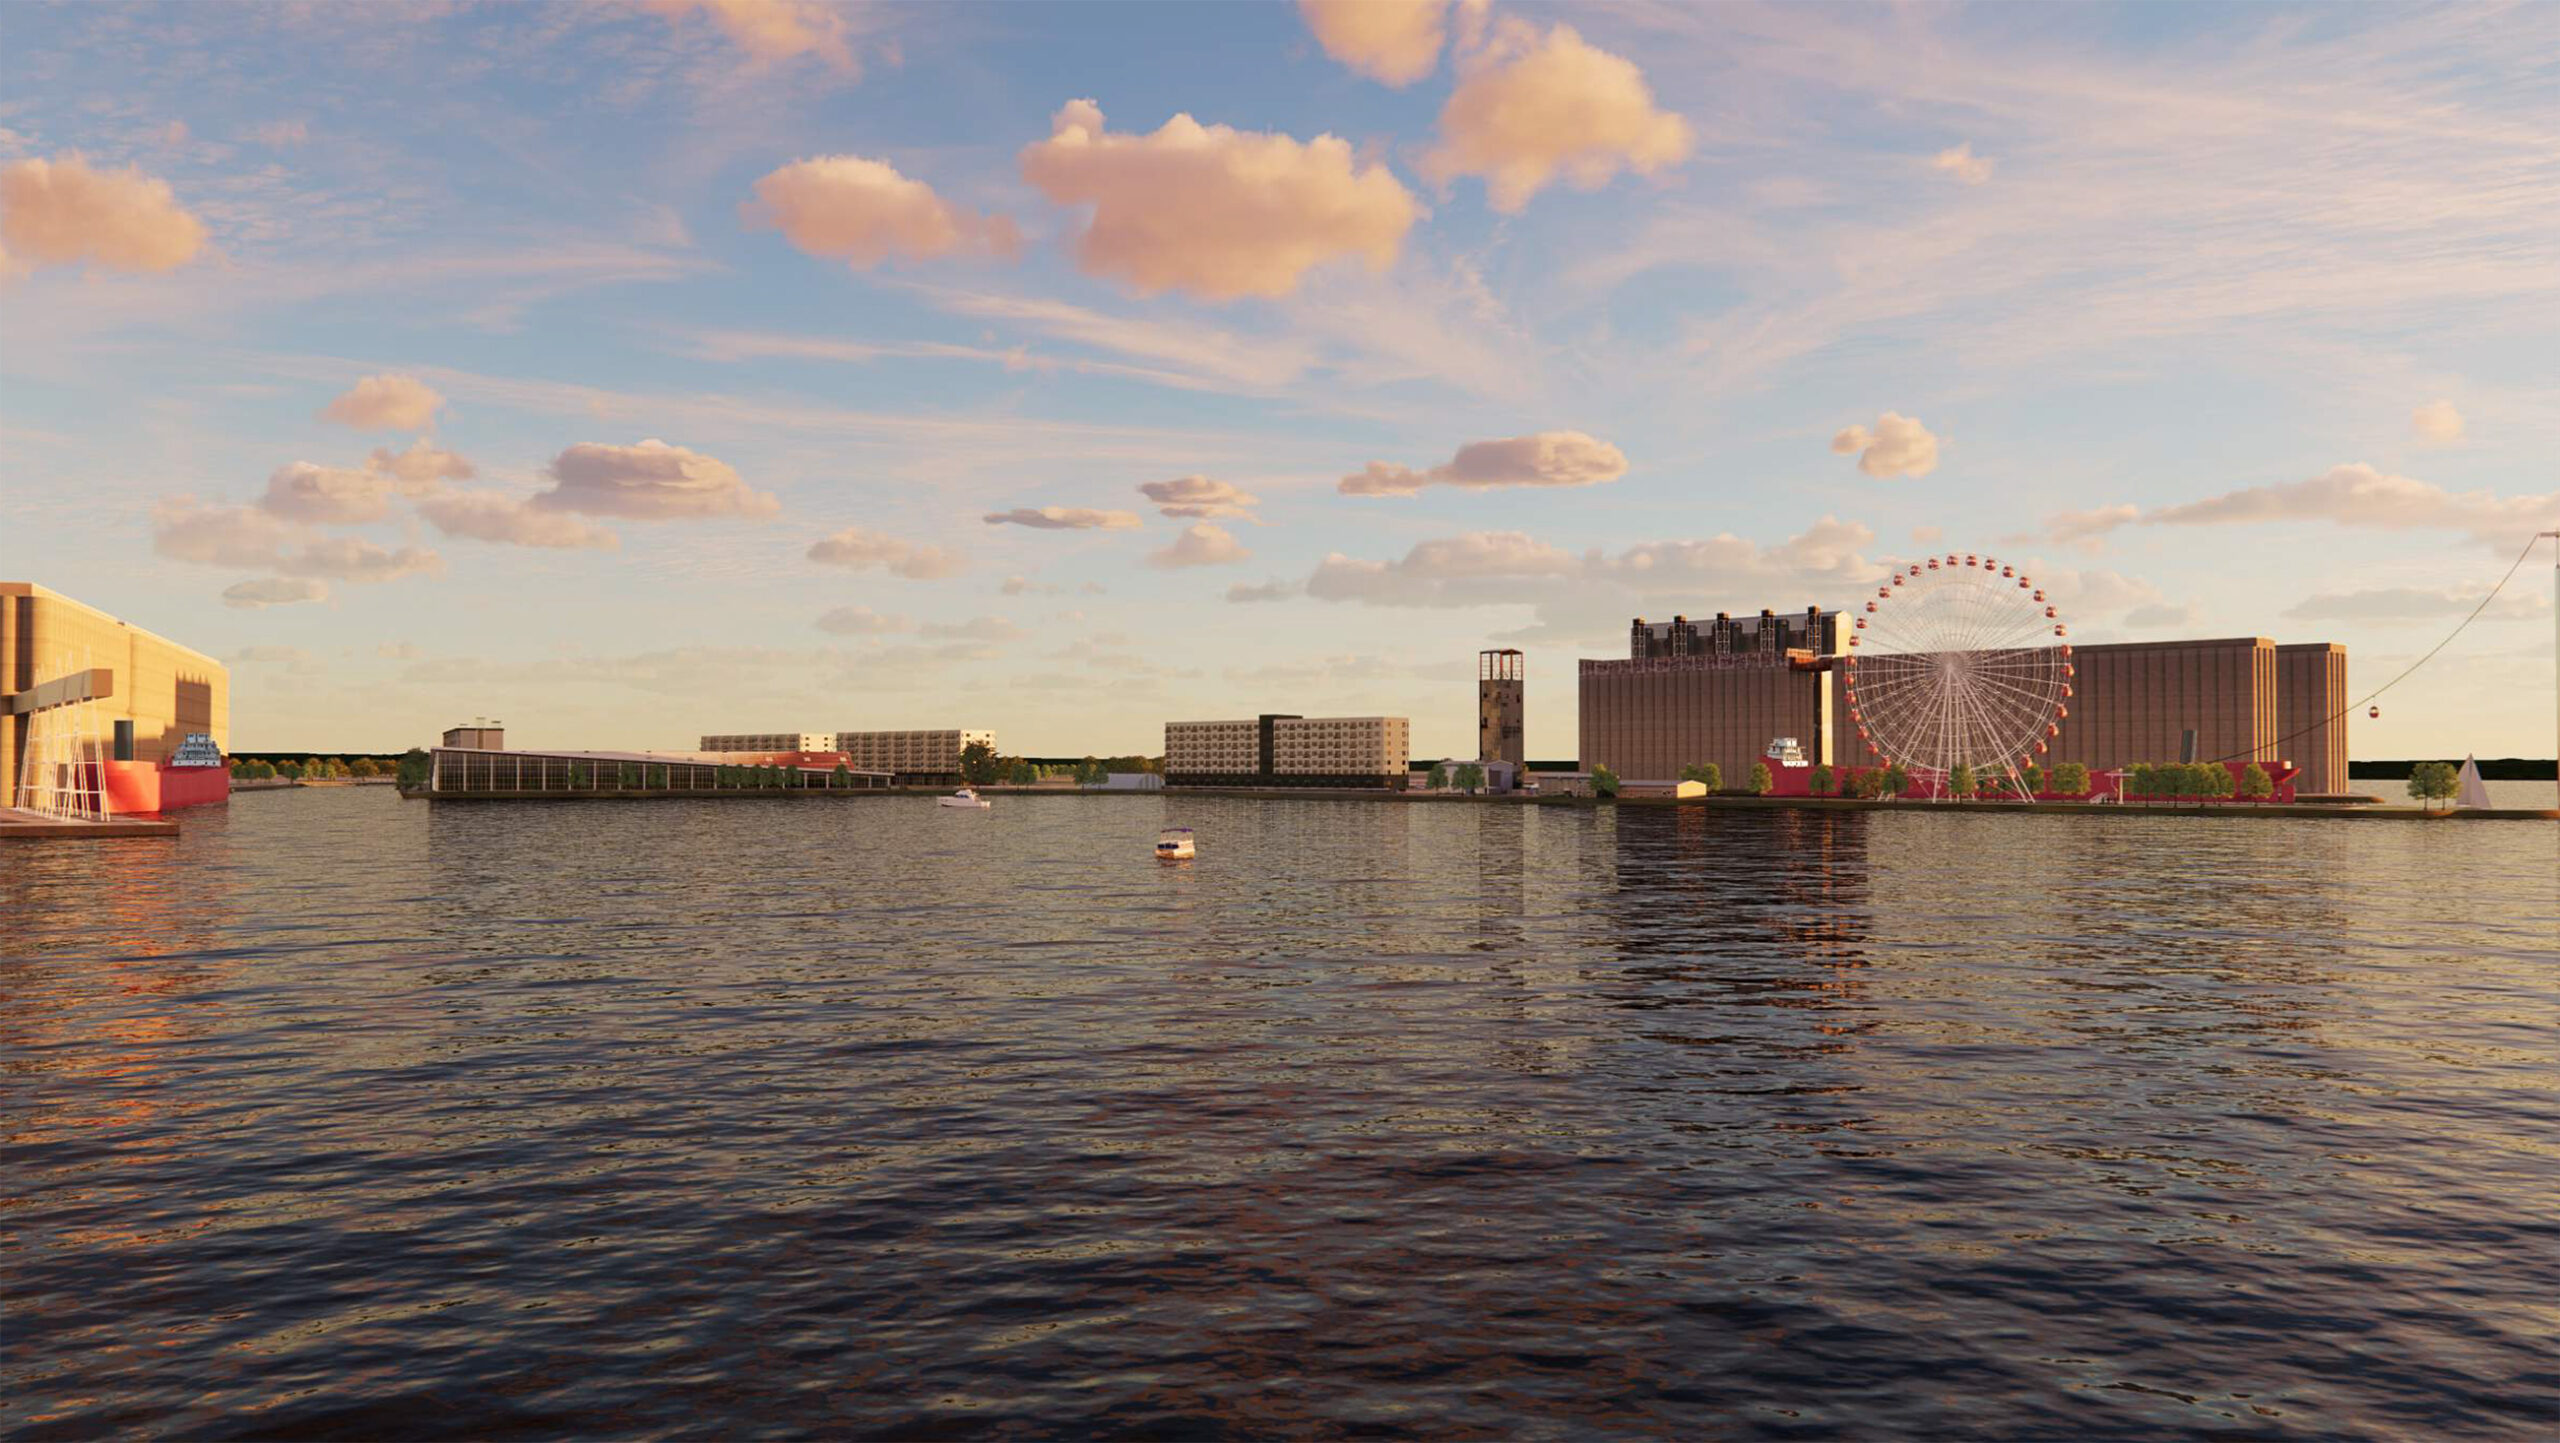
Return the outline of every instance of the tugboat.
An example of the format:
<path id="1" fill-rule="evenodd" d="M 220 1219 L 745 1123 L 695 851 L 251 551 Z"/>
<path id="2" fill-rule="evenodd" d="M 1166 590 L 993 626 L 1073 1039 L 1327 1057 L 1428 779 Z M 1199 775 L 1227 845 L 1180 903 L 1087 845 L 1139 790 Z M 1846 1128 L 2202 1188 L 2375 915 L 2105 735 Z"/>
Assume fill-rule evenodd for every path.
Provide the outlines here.
<path id="1" fill-rule="evenodd" d="M 979 797 L 971 788 L 965 786 L 952 794 L 936 799 L 939 806 L 949 808 L 974 809 L 991 809 L 992 803 Z"/>
<path id="2" fill-rule="evenodd" d="M 1194 858 L 1195 852 L 1193 832 L 1191 828 L 1167 828 L 1161 831 L 1156 843 L 1155 855 L 1161 861 L 1189 860 Z"/>

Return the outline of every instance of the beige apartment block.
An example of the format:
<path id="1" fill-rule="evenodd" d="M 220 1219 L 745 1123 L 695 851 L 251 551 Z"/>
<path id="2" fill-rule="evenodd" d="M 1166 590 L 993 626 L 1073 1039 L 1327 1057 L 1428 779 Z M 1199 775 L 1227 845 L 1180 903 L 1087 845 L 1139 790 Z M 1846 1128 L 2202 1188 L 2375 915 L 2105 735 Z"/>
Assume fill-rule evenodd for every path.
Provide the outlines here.
<path id="1" fill-rule="evenodd" d="M 133 722 L 135 761 L 167 761 L 193 732 L 206 734 L 228 752 L 228 669 L 209 657 L 31 582 L 0 582 L 0 805 L 14 805 L 21 755 L 33 719 L 10 701 L 68 673 L 89 670 L 109 673 L 108 690 L 91 707 L 101 747 L 110 744 L 116 720 Z"/>
<path id="2" fill-rule="evenodd" d="M 1168 722 L 1165 731 L 1165 774 L 1169 785 L 1402 787 L 1410 774 L 1410 722 L 1402 717 L 1309 718 L 1268 714 L 1253 719 Z"/>
<path id="3" fill-rule="evenodd" d="M 2301 768 L 2295 779 L 2296 795 L 2339 795 L 2350 791 L 2347 744 L 2350 706 L 2345 648 L 2336 644 L 2325 642 L 2277 645 L 2277 757 Z"/>
<path id="4" fill-rule="evenodd" d="M 1251 775 L 1260 769 L 1260 723 L 1254 720 L 1168 722 L 1165 727 L 1164 766 L 1166 775 Z"/>
<path id="5" fill-rule="evenodd" d="M 827 733 L 754 733 L 703 735 L 697 750 L 704 753 L 753 753 L 826 752 L 834 749 L 834 735 Z"/>
<path id="6" fill-rule="evenodd" d="M 1272 751 L 1272 772 L 1281 777 L 1407 777 L 1410 769 L 1410 726 L 1407 718 L 1378 716 L 1335 718 L 1275 718 Z"/>
<path id="7" fill-rule="evenodd" d="M 904 776 L 958 776 L 961 768 L 961 753 L 973 744 L 984 744 L 991 752 L 997 745 L 993 730 L 960 728 L 892 731 L 844 731 L 832 736 L 832 749 L 846 754 L 851 769 L 885 771 Z"/>

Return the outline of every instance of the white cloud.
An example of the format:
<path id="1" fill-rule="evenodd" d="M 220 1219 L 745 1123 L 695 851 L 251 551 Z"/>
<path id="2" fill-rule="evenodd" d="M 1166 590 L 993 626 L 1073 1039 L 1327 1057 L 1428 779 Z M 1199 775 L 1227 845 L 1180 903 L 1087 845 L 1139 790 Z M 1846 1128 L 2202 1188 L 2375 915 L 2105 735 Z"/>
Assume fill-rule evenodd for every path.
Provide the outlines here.
<path id="1" fill-rule="evenodd" d="M 207 234 L 202 222 L 178 205 L 168 184 L 137 169 L 95 170 L 76 151 L 53 159 L 25 158 L 0 169 L 0 259 L 23 268 L 84 263 L 99 269 L 152 273 L 173 270 L 197 256 Z"/>
<path id="2" fill-rule="evenodd" d="M 2046 518 L 2044 536 L 2055 544 L 2069 546 L 2093 554 L 2102 548 L 2105 536 L 2138 520 L 2139 509 L 2129 503 L 2089 510 L 2057 513 Z"/>
<path id="3" fill-rule="evenodd" d="M 777 228 L 793 246 L 813 256 L 843 260 L 856 269 L 868 269 L 891 257 L 922 261 L 969 249 L 1011 258 L 1019 252 L 1019 231 L 1007 217 L 982 215 L 950 204 L 925 183 L 906 177 L 886 162 L 846 154 L 798 160 L 767 174 L 755 184 L 756 201 L 740 206 L 746 224 Z"/>
<path id="4" fill-rule="evenodd" d="M 1383 164 L 1360 165 L 1347 141 L 1327 134 L 1303 143 L 1287 135 L 1240 131 L 1178 114 L 1153 134 L 1110 133 L 1095 102 L 1075 99 L 1056 113 L 1052 137 L 1022 150 L 1022 176 L 1058 205 L 1091 206 L 1091 220 L 1076 242 L 1077 261 L 1087 273 L 1119 278 L 1144 295 L 1179 289 L 1212 300 L 1288 295 L 1311 268 L 1340 257 L 1358 257 L 1375 271 L 1390 266 L 1422 208 Z"/>
<path id="5" fill-rule="evenodd" d="M 1263 584 L 1235 583 L 1228 588 L 1225 599 L 1231 603 L 1254 603 L 1286 600 L 1298 594 L 1297 584 L 1276 577 Z"/>
<path id="6" fill-rule="evenodd" d="M 1974 156 L 1969 142 L 1938 152 L 1931 162 L 1932 168 L 1950 175 L 1967 185 L 1982 185 L 1990 179 L 1996 163 L 1992 158 Z"/>
<path id="7" fill-rule="evenodd" d="M 291 575 L 375 584 L 413 575 L 436 575 L 445 570 L 442 560 L 434 551 L 404 546 L 395 551 L 358 538 L 332 537 L 310 542 L 282 558 L 278 568 Z"/>
<path id="8" fill-rule="evenodd" d="M 1224 517 L 1252 517 L 1251 508 L 1258 504 L 1258 497 L 1228 483 L 1201 475 L 1191 475 L 1164 481 L 1142 483 L 1138 488 L 1166 517 L 1178 519 L 1210 519 Z"/>
<path id="9" fill-rule="evenodd" d="M 1305 584 L 1305 595 L 1326 601 L 1359 601 L 1374 605 L 1461 606 L 1529 601 L 1518 586 L 1522 581 L 1573 576 L 1582 566 L 1573 555 L 1520 532 L 1473 532 L 1419 543 L 1395 561 L 1366 561 L 1332 552 L 1318 565 Z"/>
<path id="10" fill-rule="evenodd" d="M 1172 544 L 1147 556 L 1147 563 L 1152 566 L 1168 569 L 1231 564 L 1249 559 L 1252 553 L 1237 542 L 1232 534 L 1211 522 L 1200 521 L 1183 530 Z"/>
<path id="11" fill-rule="evenodd" d="M 806 553 L 810 560 L 860 570 L 878 568 L 909 579 L 922 580 L 942 579 L 966 569 L 967 561 L 956 552 L 932 546 L 912 543 L 857 527 L 843 529 L 813 544 Z"/>
<path id="12" fill-rule="evenodd" d="M 1465 174 L 1485 177 L 1489 202 L 1498 212 L 1515 213 L 1560 175 L 1580 189 L 1598 189 L 1623 169 L 1649 175 L 1686 159 L 1694 140 L 1686 120 L 1658 108 L 1640 70 L 1626 59 L 1586 44 L 1572 27 L 1558 24 L 1542 36 L 1529 22 L 1509 17 L 1499 22 L 1489 43 L 1462 62 L 1463 77 L 1440 114 L 1441 143 L 1424 159 L 1424 173 L 1439 184 Z"/>
<path id="13" fill-rule="evenodd" d="M 383 374 L 362 377 L 352 388 L 335 399 L 319 413 L 319 417 L 361 430 L 427 431 L 435 425 L 436 412 L 444 403 L 444 397 L 413 375 Z"/>
<path id="14" fill-rule="evenodd" d="M 819 616 L 814 623 L 817 629 L 833 634 L 851 636 L 872 636 L 896 633 L 910 629 L 911 624 L 905 616 L 877 612 L 866 606 L 847 605 L 834 608 Z"/>
<path id="15" fill-rule="evenodd" d="M 2415 408 L 2411 416 L 2411 431 L 2420 439 L 2438 445 L 2452 445 L 2465 439 L 2465 419 L 2449 400 L 2438 400 Z"/>
<path id="16" fill-rule="evenodd" d="M 1354 71 L 1398 89 L 1427 76 L 1436 69 L 1444 38 L 1447 0 L 1298 0 L 1301 15 L 1327 55 Z"/>
<path id="17" fill-rule="evenodd" d="M 1929 474 L 1937 465 L 1938 440 L 1918 420 L 1889 411 L 1881 415 L 1872 430 L 1856 424 L 1837 432 L 1830 445 L 1835 454 L 1857 454 L 1860 471 L 1884 479 L 1903 474 L 1915 478 Z"/>
<path id="18" fill-rule="evenodd" d="M 562 549 L 615 549 L 620 543 L 615 535 L 561 511 L 540 509 L 523 499 L 492 491 L 460 491 L 427 497 L 415 503 L 418 513 L 444 534 L 503 544 Z"/>
<path id="19" fill-rule="evenodd" d="M 2345 526 L 2391 530 L 2457 530 L 2491 546 L 2521 548 L 2532 534 L 2560 523 L 2560 492 L 2502 497 L 2488 491 L 2454 492 L 2420 480 L 2381 472 L 2369 465 L 2355 462 L 2298 482 L 2247 487 L 2204 500 L 2151 510 L 2142 519 L 2151 524 L 2193 525 L 2325 521 Z"/>
<path id="20" fill-rule="evenodd" d="M 271 514 L 293 521 L 314 524 L 362 524 L 380 520 L 387 514 L 390 479 L 372 471 L 325 467 L 299 460 L 273 471 L 258 506 Z"/>
<path id="21" fill-rule="evenodd" d="M 647 521 L 716 516 L 763 517 L 779 512 L 777 498 L 748 488 L 735 470 L 714 458 L 655 439 L 647 439 L 634 446 L 582 443 L 562 451 L 546 469 L 555 486 L 531 498 L 533 507 Z"/>
<path id="22" fill-rule="evenodd" d="M 1064 530 L 1100 529 L 1134 529 L 1144 524 L 1136 514 L 1128 511 L 1054 507 L 1018 508 L 1003 512 L 985 514 L 982 519 L 985 524 L 998 525 L 1010 524 L 1035 529 Z"/>
<path id="23" fill-rule="evenodd" d="M 260 609 L 270 606 L 325 601 L 330 594 L 324 582 L 308 579 L 268 578 L 240 582 L 226 588 L 221 594 L 224 605 L 239 609 Z"/>
<path id="24" fill-rule="evenodd" d="M 1374 460 L 1361 472 L 1340 478 L 1336 490 L 1347 495 L 1415 495 L 1426 486 L 1438 484 L 1474 489 L 1505 487 L 1579 487 L 1615 481 L 1627 471 L 1627 459 L 1618 447 L 1578 431 L 1558 431 L 1465 444 L 1450 462 L 1422 470 Z"/>

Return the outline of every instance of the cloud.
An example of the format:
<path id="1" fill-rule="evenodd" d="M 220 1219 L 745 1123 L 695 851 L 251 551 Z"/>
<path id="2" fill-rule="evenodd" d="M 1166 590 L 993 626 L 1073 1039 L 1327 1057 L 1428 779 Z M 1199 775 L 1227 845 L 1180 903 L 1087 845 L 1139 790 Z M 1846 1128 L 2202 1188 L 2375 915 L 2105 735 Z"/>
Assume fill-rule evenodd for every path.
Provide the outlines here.
<path id="1" fill-rule="evenodd" d="M 1588 46 L 1571 26 L 1557 24 L 1542 37 L 1531 23 L 1507 18 L 1498 24 L 1489 43 L 1464 62 L 1462 79 L 1438 117 L 1442 141 L 1423 161 L 1424 174 L 1439 184 L 1465 174 L 1485 177 L 1489 202 L 1498 212 L 1516 213 L 1560 174 L 1579 189 L 1598 189 L 1623 169 L 1648 175 L 1685 159 L 1693 145 L 1690 127 L 1680 116 L 1659 110 L 1638 67 L 1619 56 Z"/>
<path id="2" fill-rule="evenodd" d="M 1351 69 L 1391 87 L 1403 87 L 1435 71 L 1443 42 L 1447 0 L 1299 0 L 1299 12 L 1327 55 Z"/>
<path id="3" fill-rule="evenodd" d="M 1449 462 L 1423 471 L 1375 460 L 1361 472 L 1342 477 L 1336 489 L 1346 495 L 1415 495 L 1427 485 L 1441 484 L 1471 489 L 1524 486 L 1543 487 L 1579 487 L 1615 481 L 1627 471 L 1627 460 L 1618 447 L 1577 431 L 1558 431 L 1465 444 Z"/>
<path id="4" fill-rule="evenodd" d="M 1933 168 L 1949 174 L 1966 185 L 1981 185 L 1988 181 L 1996 164 L 1992 158 L 1973 156 L 1969 142 L 1938 152 L 1930 163 Z"/>
<path id="5" fill-rule="evenodd" d="M 778 228 L 789 243 L 808 254 L 867 269 L 891 257 L 922 261 L 969 249 L 1012 259 L 1019 252 L 1020 234 L 1009 218 L 984 215 L 951 205 L 926 184 L 903 175 L 886 162 L 850 155 L 833 155 L 795 161 L 764 176 L 755 185 L 756 201 L 740 205 L 741 219 L 750 226 Z"/>
<path id="6" fill-rule="evenodd" d="M 966 568 L 967 561 L 957 553 L 937 547 L 912 543 L 859 528 L 845 528 L 813 544 L 806 553 L 809 560 L 861 570 L 877 567 L 911 580 L 933 580 L 955 575 Z"/>
<path id="7" fill-rule="evenodd" d="M 1280 578 L 1274 578 L 1263 584 L 1235 583 L 1226 591 L 1226 600 L 1231 603 L 1255 603 L 1285 600 L 1299 594 L 1296 584 Z"/>
<path id="8" fill-rule="evenodd" d="M 2201 609 L 2192 604 L 2176 605 L 2164 603 L 2155 603 L 2136 607 L 2126 612 L 2123 619 L 2126 626 L 2136 629 L 2164 630 L 2191 628 L 2202 621 Z"/>
<path id="9" fill-rule="evenodd" d="M 2057 513 L 2046 518 L 2044 534 L 2054 544 L 2070 546 L 2085 552 L 2094 553 L 2100 549 L 2106 535 L 2137 520 L 2139 509 L 2129 503 L 2091 510 Z"/>
<path id="10" fill-rule="evenodd" d="M 2288 619 L 2308 621 L 2338 621 L 2385 625 L 2456 621 L 2469 616 L 2483 604 L 2483 593 L 2476 588 L 2403 586 L 2316 594 L 2283 611 Z M 2481 612 L 2483 618 L 2519 620 L 2547 618 L 2550 610 L 2550 600 L 2536 592 L 2521 589 L 2501 594 Z"/>
<path id="11" fill-rule="evenodd" d="M 905 616 L 879 613 L 868 607 L 848 605 L 834 608 L 819 616 L 813 624 L 819 630 L 833 634 L 851 636 L 874 636 L 907 631 L 911 624 Z"/>
<path id="12" fill-rule="evenodd" d="M 318 417 L 361 430 L 426 431 L 434 427 L 436 412 L 445 402 L 442 396 L 416 377 L 398 374 L 365 376 L 321 411 Z"/>
<path id="13" fill-rule="evenodd" d="M 1016 508 L 1010 511 L 986 514 L 981 519 L 988 525 L 1012 524 L 1035 529 L 1060 530 L 1103 529 L 1132 529 L 1144 524 L 1136 514 L 1126 511 L 1054 507 Z"/>
<path id="14" fill-rule="evenodd" d="M 389 479 L 372 471 L 326 467 L 298 460 L 273 472 L 258 506 L 270 514 L 294 521 L 315 524 L 361 524 L 381 520 L 388 512 Z"/>
<path id="15" fill-rule="evenodd" d="M 224 605 L 239 609 L 260 609 L 270 606 L 325 601 L 330 593 L 324 583 L 309 579 L 268 578 L 238 582 L 220 593 Z"/>
<path id="16" fill-rule="evenodd" d="M 1941 541 L 1944 535 L 1944 528 L 1936 525 L 1921 525 L 1911 528 L 1910 535 L 1913 543 L 1924 546 L 1933 546 Z"/>
<path id="17" fill-rule="evenodd" d="M 435 495 L 416 502 L 417 513 L 444 534 L 495 543 L 558 549 L 615 549 L 620 545 L 616 535 L 559 511 L 538 509 L 525 500 L 490 490 Z"/>
<path id="18" fill-rule="evenodd" d="M 1141 483 L 1138 490 L 1157 506 L 1163 516 L 1179 519 L 1207 519 L 1223 517 L 1252 517 L 1251 508 L 1259 504 L 1256 496 L 1226 482 L 1199 475 L 1191 475 L 1164 481 Z"/>
<path id="19" fill-rule="evenodd" d="M 403 451 L 396 453 L 378 446 L 371 452 L 365 464 L 367 470 L 392 479 L 398 490 L 407 495 L 432 493 L 443 480 L 470 480 L 477 474 L 473 464 L 456 453 L 440 449 L 421 437 Z"/>
<path id="20" fill-rule="evenodd" d="M 812 54 L 838 72 L 850 75 L 859 71 L 850 46 L 851 27 L 842 11 L 819 0 L 642 0 L 645 10 L 679 24 L 694 13 L 704 14 L 735 45 L 759 62 L 772 63 Z"/>
<path id="21" fill-rule="evenodd" d="M 1903 474 L 1915 478 L 1927 475 L 1937 466 L 1938 439 L 1917 420 L 1888 410 L 1878 419 L 1873 430 L 1855 424 L 1836 433 L 1830 448 L 1836 454 L 1858 453 L 1860 471 L 1883 479 Z"/>
<path id="22" fill-rule="evenodd" d="M 2487 491 L 2453 493 L 2431 483 L 2379 471 L 2366 463 L 2337 466 L 2319 476 L 2296 482 L 2248 487 L 2196 502 L 2156 509 L 2141 518 L 2148 524 L 2209 525 L 2323 520 L 2345 526 L 2392 530 L 2448 530 L 2465 532 L 2483 543 L 2500 547 L 2521 546 L 2533 533 L 2551 527 L 2560 515 L 2560 492 L 2502 497 Z"/>
<path id="23" fill-rule="evenodd" d="M 2465 419 L 2449 400 L 2438 400 L 2415 408 L 2411 415 L 2411 431 L 2420 439 L 2437 445 L 2450 445 L 2463 441 L 2465 434 Z"/>
<path id="24" fill-rule="evenodd" d="M 305 144 L 311 139 L 307 122 L 298 119 L 262 123 L 252 128 L 249 133 L 250 138 L 260 144 L 272 148 L 283 148 Z"/>
<path id="25" fill-rule="evenodd" d="M 775 496 L 748 488 L 735 470 L 714 458 L 652 438 L 631 447 L 584 442 L 562 451 L 546 470 L 556 485 L 532 498 L 532 507 L 648 521 L 713 516 L 764 517 L 780 511 Z"/>
<path id="26" fill-rule="evenodd" d="M 206 241 L 206 227 L 178 204 L 168 184 L 137 169 L 95 170 L 76 151 L 48 160 L 31 157 L 0 168 L 0 243 L 10 264 L 25 268 L 83 262 L 100 269 L 154 273 L 170 271 L 193 259 Z"/>
<path id="27" fill-rule="evenodd" d="M 445 569 L 441 558 L 433 551 L 408 546 L 393 551 L 359 538 L 333 537 L 311 542 L 282 558 L 278 568 L 291 575 L 324 578 L 362 583 L 385 582 L 412 575 L 438 575 Z"/>
<path id="28" fill-rule="evenodd" d="M 930 622 L 921 626 L 919 634 L 928 640 L 952 640 L 996 644 L 1021 639 L 1026 633 L 1007 619 L 999 617 L 979 617 L 956 623 Z"/>
<path id="29" fill-rule="evenodd" d="M 207 505 L 190 496 L 177 496 L 157 502 L 153 509 L 153 549 L 158 554 L 179 561 L 241 569 L 271 569 L 278 564 L 283 548 L 304 534 L 299 526 L 257 508 Z"/>
<path id="30" fill-rule="evenodd" d="M 1319 563 L 1304 586 L 1305 595 L 1326 601 L 1359 601 L 1374 605 L 1461 606 L 1527 600 L 1518 589 L 1523 581 L 1573 576 L 1582 565 L 1573 555 L 1520 532 L 1474 532 L 1418 543 L 1397 561 L 1366 561 L 1332 552 Z"/>
<path id="31" fill-rule="evenodd" d="M 1422 207 L 1383 164 L 1360 165 L 1349 143 L 1329 133 L 1303 143 L 1289 136 L 1203 125 L 1179 113 L 1152 134 L 1110 133 L 1096 103 L 1074 99 L 1055 114 L 1052 136 L 1020 152 L 1021 174 L 1056 204 L 1092 207 L 1091 221 L 1075 242 L 1078 262 L 1087 273 L 1119 278 L 1144 295 L 1179 289 L 1211 300 L 1288 295 L 1311 268 L 1340 257 L 1361 257 L 1373 271 L 1391 266 Z"/>
<path id="32" fill-rule="evenodd" d="M 1252 553 L 1238 542 L 1231 533 L 1211 522 L 1199 521 L 1183 530 L 1171 545 L 1146 556 L 1147 565 L 1165 569 L 1232 564 L 1249 559 Z"/>

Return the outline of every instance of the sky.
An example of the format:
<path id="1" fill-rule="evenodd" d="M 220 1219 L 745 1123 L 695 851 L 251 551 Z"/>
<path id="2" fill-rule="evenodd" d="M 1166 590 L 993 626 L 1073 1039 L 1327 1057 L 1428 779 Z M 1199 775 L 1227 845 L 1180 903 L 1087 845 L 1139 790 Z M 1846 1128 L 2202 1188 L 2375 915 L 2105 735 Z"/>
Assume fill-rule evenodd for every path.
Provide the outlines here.
<path id="1" fill-rule="evenodd" d="M 1472 752 L 1476 650 L 1526 651 L 1531 756 L 1574 756 L 1575 659 L 1623 655 L 1628 618 L 1852 605 L 1886 567 L 1949 551 L 1994 555 L 2039 577 L 2082 642 L 2252 635 L 2345 644 L 2358 697 L 2441 641 L 2560 509 L 2560 7 L 1469 4 L 824 5 L 807 0 L 595 0 L 572 4 L 10 5 L 0 51 L 0 578 L 35 580 L 215 655 L 231 666 L 234 749 L 396 750 L 483 715 L 522 745 L 685 748 L 703 732 L 986 726 L 1020 755 L 1158 752 L 1163 721 L 1279 712 L 1411 716 L 1416 756 Z M 2553 575 L 2547 542 L 2483 616 L 2350 733 L 2355 756 L 2552 753 Z"/>

